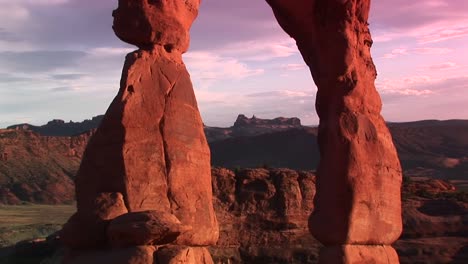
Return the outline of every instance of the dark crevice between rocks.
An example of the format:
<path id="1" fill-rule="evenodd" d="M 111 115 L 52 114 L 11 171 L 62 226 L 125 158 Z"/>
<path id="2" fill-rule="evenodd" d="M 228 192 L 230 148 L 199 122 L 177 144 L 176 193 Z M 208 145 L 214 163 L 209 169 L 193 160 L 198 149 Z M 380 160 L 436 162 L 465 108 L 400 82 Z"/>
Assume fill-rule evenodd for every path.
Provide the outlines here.
<path id="1" fill-rule="evenodd" d="M 163 144 L 163 152 L 165 164 L 165 171 L 167 187 L 167 198 L 171 205 L 171 211 L 172 209 L 172 204 L 175 204 L 179 209 L 180 205 L 172 198 L 171 191 L 169 184 L 169 177 L 171 170 L 171 166 L 172 166 L 168 151 L 168 145 L 165 139 L 164 126 L 165 128 L 166 115 L 170 99 L 171 99 L 172 93 L 178 81 L 179 76 L 172 85 L 170 80 L 164 72 L 160 69 L 161 74 L 168 82 L 171 86 L 169 90 L 166 93 L 164 101 L 164 109 L 163 114 L 159 123 L 159 128 Z"/>
<path id="2" fill-rule="evenodd" d="M 166 44 L 163 46 L 166 52 L 171 53 L 173 51 L 174 47 L 174 45 L 172 44 Z"/>
<path id="3" fill-rule="evenodd" d="M 127 88 L 127 91 L 131 94 L 132 94 L 136 91 L 135 90 L 133 85 L 129 85 Z"/>

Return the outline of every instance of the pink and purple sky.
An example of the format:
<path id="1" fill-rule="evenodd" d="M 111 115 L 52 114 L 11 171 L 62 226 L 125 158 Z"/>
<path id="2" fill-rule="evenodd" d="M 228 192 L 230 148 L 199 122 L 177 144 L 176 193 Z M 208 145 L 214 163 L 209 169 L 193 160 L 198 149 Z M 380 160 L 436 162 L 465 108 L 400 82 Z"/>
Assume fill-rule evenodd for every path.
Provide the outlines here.
<path id="1" fill-rule="evenodd" d="M 0 0 L 0 114 L 0 127 L 26 122 L 39 125 L 53 119 L 81 121 L 104 112 L 117 92 L 125 54 L 135 49 L 118 40 L 113 34 L 111 13 L 117 4 L 117 0 Z M 191 50 L 183 56 L 192 77 L 204 123 L 211 126 L 231 126 L 239 113 L 265 118 L 298 116 L 306 124 L 313 125 L 319 123 L 314 108 L 316 88 L 293 41 L 278 26 L 268 5 L 262 0 L 203 0 L 199 16 L 192 29 Z M 407 121 L 425 119 L 468 119 L 468 0 L 373 0 L 370 25 L 374 41 L 372 52 L 378 71 L 377 87 L 384 101 L 383 116 L 389 121 Z"/>

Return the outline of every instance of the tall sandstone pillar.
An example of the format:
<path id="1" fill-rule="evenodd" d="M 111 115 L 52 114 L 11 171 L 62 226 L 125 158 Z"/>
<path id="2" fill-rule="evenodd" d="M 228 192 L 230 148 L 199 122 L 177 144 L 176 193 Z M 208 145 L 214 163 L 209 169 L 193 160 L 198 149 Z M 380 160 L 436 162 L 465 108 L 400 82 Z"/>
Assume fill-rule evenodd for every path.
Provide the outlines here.
<path id="1" fill-rule="evenodd" d="M 310 232 L 325 245 L 320 256 L 320 263 L 398 263 L 398 257 L 395 251 L 390 245 L 398 239 L 402 230 L 400 189 L 402 177 L 400 163 L 388 129 L 380 113 L 382 104 L 374 83 L 377 73 L 370 54 L 372 41 L 368 26 L 370 0 L 266 0 L 272 8 L 276 18 L 281 26 L 296 42 L 318 88 L 316 108 L 320 121 L 318 138 L 320 147 L 321 159 L 318 170 L 317 193 L 315 200 L 315 209 L 310 218 L 309 225 Z"/>
<path id="2" fill-rule="evenodd" d="M 101 124 L 87 146 L 76 180 L 77 212 L 67 223 L 62 232 L 63 240 L 70 250 L 64 262 L 73 263 L 181 263 L 204 264 L 212 263 L 211 257 L 204 246 L 215 244 L 219 235 L 218 226 L 212 202 L 210 154 L 190 77 L 182 60 L 182 55 L 189 48 L 189 30 L 198 13 L 200 0 L 175 1 L 171 0 L 119 0 L 117 9 L 113 12 L 115 33 L 122 40 L 140 48 L 127 55 L 120 85 L 120 90 L 107 111 Z"/>

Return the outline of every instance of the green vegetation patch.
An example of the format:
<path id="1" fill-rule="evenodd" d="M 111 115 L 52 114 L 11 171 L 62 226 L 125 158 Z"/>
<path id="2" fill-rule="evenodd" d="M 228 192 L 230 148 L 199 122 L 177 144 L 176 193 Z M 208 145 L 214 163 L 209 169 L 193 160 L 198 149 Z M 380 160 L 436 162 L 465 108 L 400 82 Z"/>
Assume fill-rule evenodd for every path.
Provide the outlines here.
<path id="1" fill-rule="evenodd" d="M 0 247 L 4 247 L 16 244 L 19 241 L 45 237 L 61 229 L 62 226 L 76 210 L 76 205 L 34 205 L 7 206 L 0 206 Z"/>

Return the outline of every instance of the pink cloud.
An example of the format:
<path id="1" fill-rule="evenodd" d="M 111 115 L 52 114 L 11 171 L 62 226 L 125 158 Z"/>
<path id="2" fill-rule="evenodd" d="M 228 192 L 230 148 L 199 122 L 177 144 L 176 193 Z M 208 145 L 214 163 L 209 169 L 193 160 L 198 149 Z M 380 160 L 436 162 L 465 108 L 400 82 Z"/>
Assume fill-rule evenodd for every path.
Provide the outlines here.
<path id="1" fill-rule="evenodd" d="M 433 94 L 434 92 L 428 89 L 421 88 L 418 86 L 429 84 L 438 80 L 429 76 L 421 75 L 416 76 L 412 76 L 399 79 L 386 79 L 382 81 L 377 81 L 376 85 L 378 89 L 383 95 L 388 94 L 395 94 L 407 96 L 421 96 Z"/>
<path id="2" fill-rule="evenodd" d="M 287 97 L 293 97 L 297 98 L 306 97 L 313 97 L 315 92 L 307 90 L 297 91 L 290 90 L 284 89 L 286 90 L 280 90 L 272 91 L 262 92 L 247 94 L 246 97 L 263 97 L 261 98 L 268 97 L 278 97 L 282 98 Z"/>
<path id="3" fill-rule="evenodd" d="M 467 0 L 434 0 L 430 1 L 426 0 L 414 0 L 410 2 L 403 0 L 394 0 L 392 1 L 376 1 L 372 8 L 371 17 L 371 26 L 375 34 L 374 41 L 379 42 L 389 41 L 400 38 L 408 37 L 415 38 L 420 43 L 432 43 L 445 41 L 450 39 L 463 37 L 468 35 L 468 17 L 465 12 L 468 8 Z"/>
<path id="4" fill-rule="evenodd" d="M 383 54 L 383 58 L 387 59 L 391 59 L 399 56 L 406 55 L 416 54 L 423 55 L 440 55 L 447 54 L 453 51 L 452 49 L 446 48 L 423 47 L 422 47 L 418 48 L 414 48 L 410 49 L 402 48 L 393 49 L 390 53 Z"/>
<path id="5" fill-rule="evenodd" d="M 431 97 L 433 100 L 445 98 L 440 96 L 434 97 L 434 95 L 445 95 L 449 98 L 457 95 L 460 98 L 465 98 L 468 93 L 468 75 L 460 75 L 439 77 L 435 77 L 424 75 L 416 75 L 407 77 L 395 79 L 390 79 L 378 80 L 376 83 L 377 88 L 384 98 L 389 97 L 395 99 L 396 97 L 400 98 L 407 97 Z"/>
<path id="6" fill-rule="evenodd" d="M 447 48 L 443 48 L 425 47 L 421 47 L 419 48 L 415 48 L 411 50 L 413 53 L 418 54 L 437 55 L 441 55 L 450 53 L 454 50 Z"/>
<path id="7" fill-rule="evenodd" d="M 239 58 L 245 61 L 267 61 L 276 58 L 284 58 L 292 56 L 299 53 L 294 40 L 286 36 L 277 36 L 273 39 L 269 38 L 259 39 L 248 41 L 237 42 L 226 45 L 213 51 L 224 56 L 227 56 Z"/>
<path id="8" fill-rule="evenodd" d="M 232 57 L 224 57 L 212 52 L 189 52 L 183 55 L 188 68 L 192 75 L 194 82 L 198 83 L 204 88 L 210 87 L 212 85 L 217 81 L 223 80 L 226 81 L 236 79 L 241 79 L 252 76 L 263 74 L 265 70 L 258 68 L 254 69 Z"/>
<path id="9" fill-rule="evenodd" d="M 305 63 L 301 63 L 303 64 L 288 64 L 282 65 L 282 68 L 283 70 L 292 71 L 302 70 L 307 68 Z"/>
<path id="10" fill-rule="evenodd" d="M 439 42 L 452 39 L 457 38 L 468 36 L 468 26 L 465 27 L 453 28 L 452 28 L 436 30 L 428 30 L 427 34 L 423 35 L 419 38 L 419 42 L 422 43 L 432 43 Z M 468 22 L 468 20 L 465 21 Z"/>
<path id="11" fill-rule="evenodd" d="M 450 70 L 460 68 L 458 67 L 460 66 L 453 62 L 445 62 L 441 63 L 430 65 L 426 67 L 424 67 L 424 69 L 433 70 Z"/>
<path id="12" fill-rule="evenodd" d="M 404 48 L 396 48 L 398 49 L 393 49 L 390 53 L 384 54 L 383 58 L 390 59 L 390 58 L 394 58 L 400 55 L 403 55 L 408 54 L 408 50 Z"/>

